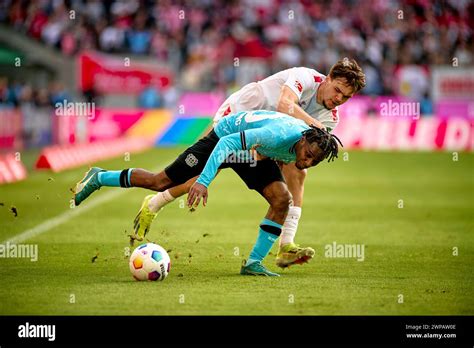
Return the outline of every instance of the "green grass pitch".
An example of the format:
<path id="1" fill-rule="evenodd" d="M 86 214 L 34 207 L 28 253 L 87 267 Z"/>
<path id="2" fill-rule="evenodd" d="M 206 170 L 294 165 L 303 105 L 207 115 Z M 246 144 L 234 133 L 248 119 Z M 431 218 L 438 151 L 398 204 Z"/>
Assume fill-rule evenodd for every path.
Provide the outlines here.
<path id="1" fill-rule="evenodd" d="M 160 213 L 148 238 L 170 250 L 172 266 L 170 276 L 163 282 L 137 282 L 131 276 L 125 254 L 133 219 L 147 191 L 140 189 L 123 189 L 103 188 L 88 199 L 107 198 L 93 209 L 75 215 L 56 227 L 23 242 L 38 245 L 39 254 L 37 262 L 19 258 L 0 258 L 0 315 L 336 315 L 474 315 L 474 239 L 473 218 L 474 196 L 474 154 L 461 153 L 455 162 L 452 153 L 390 153 L 350 152 L 346 161 L 342 155 L 333 163 L 324 163 L 310 170 L 305 187 L 305 201 L 296 242 L 316 248 L 316 257 L 308 264 L 281 271 L 281 278 L 239 276 L 241 260 L 247 257 L 256 238 L 258 226 L 267 209 L 266 202 L 255 192 L 249 191 L 231 170 L 222 171 L 210 188 L 208 206 L 191 214 L 178 199 Z M 83 176 L 86 166 L 57 174 L 46 172 L 32 173 L 26 181 L 0 187 L 0 244 L 8 239 L 70 210 L 70 187 Z M 152 149 L 132 156 L 128 163 L 121 158 L 98 163 L 106 169 L 119 169 L 128 167 L 161 168 L 171 162 L 181 149 Z M 325 258 L 325 246 L 334 242 L 341 244 L 365 244 L 365 258 L 361 263 L 353 258 Z M 276 244 L 264 263 L 273 271 L 280 271 L 275 264 Z M 17 207 L 17 218 L 10 210 L 11 206 Z M 121 191 L 113 197 L 110 192 Z"/>

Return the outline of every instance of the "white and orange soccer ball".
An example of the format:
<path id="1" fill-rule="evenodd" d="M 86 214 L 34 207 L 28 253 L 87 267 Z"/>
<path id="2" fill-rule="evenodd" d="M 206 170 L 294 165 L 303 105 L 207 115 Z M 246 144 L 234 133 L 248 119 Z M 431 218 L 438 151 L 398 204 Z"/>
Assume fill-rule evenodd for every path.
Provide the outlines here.
<path id="1" fill-rule="evenodd" d="M 166 250 L 157 244 L 151 243 L 147 243 L 139 246 L 134 250 L 130 258 L 129 263 L 130 270 L 133 276 L 137 280 L 142 281 L 146 280 L 157 281 L 157 280 L 162 281 L 167 277 L 170 271 L 171 263 L 170 258 Z"/>

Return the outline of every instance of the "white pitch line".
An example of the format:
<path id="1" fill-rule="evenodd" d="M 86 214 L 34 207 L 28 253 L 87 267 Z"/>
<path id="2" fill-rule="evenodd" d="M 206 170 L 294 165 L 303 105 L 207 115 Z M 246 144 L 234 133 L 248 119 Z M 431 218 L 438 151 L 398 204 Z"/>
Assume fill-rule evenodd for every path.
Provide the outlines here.
<path id="1" fill-rule="evenodd" d="M 115 190 L 103 194 L 86 201 L 79 206 L 72 209 L 47 220 L 32 228 L 26 230 L 17 235 L 5 240 L 2 244 L 10 243 L 11 244 L 16 244 L 44 233 L 62 224 L 72 218 L 88 211 L 99 205 L 111 200 L 127 191 L 126 189 L 115 188 Z M 161 169 L 153 170 L 154 173 Z"/>
<path id="2" fill-rule="evenodd" d="M 9 243 L 14 244 L 20 243 L 26 240 L 34 237 L 50 230 L 62 224 L 73 217 L 77 216 L 88 211 L 97 206 L 112 199 L 117 196 L 123 193 L 124 190 L 116 190 L 103 194 L 83 203 L 78 207 L 76 207 L 57 216 L 49 219 L 34 227 L 26 230 L 19 234 L 5 241 L 3 244 Z"/>

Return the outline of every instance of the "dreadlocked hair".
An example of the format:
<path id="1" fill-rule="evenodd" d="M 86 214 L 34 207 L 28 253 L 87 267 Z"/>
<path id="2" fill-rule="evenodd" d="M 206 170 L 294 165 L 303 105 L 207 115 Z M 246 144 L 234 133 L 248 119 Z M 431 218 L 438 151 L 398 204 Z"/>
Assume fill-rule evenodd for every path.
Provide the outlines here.
<path id="1" fill-rule="evenodd" d="M 328 162 L 332 161 L 338 157 L 338 143 L 343 147 L 343 145 L 339 138 L 336 136 L 323 129 L 310 125 L 310 129 L 307 130 L 302 133 L 306 139 L 310 143 L 316 143 L 323 152 L 324 154 L 323 160 L 324 159 L 328 158 Z"/>

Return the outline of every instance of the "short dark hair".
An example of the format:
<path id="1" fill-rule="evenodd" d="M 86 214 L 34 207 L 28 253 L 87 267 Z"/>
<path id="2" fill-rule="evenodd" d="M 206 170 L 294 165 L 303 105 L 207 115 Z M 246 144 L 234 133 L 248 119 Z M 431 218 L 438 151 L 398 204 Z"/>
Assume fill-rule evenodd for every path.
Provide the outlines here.
<path id="1" fill-rule="evenodd" d="M 336 136 L 323 129 L 310 125 L 310 129 L 306 130 L 302 133 L 303 135 L 309 143 L 316 143 L 323 152 L 324 154 L 323 160 L 324 159 L 328 158 L 328 162 L 332 161 L 338 157 L 338 142 L 342 147 L 343 145 L 339 138 Z"/>
<path id="2" fill-rule="evenodd" d="M 330 78 L 333 79 L 341 78 L 346 80 L 346 85 L 353 88 L 354 93 L 358 92 L 365 87 L 366 83 L 365 79 L 365 75 L 360 67 L 354 59 L 350 59 L 345 57 L 332 66 L 329 73 Z"/>

